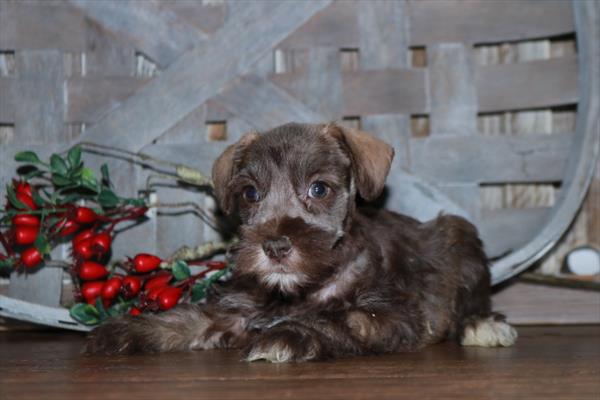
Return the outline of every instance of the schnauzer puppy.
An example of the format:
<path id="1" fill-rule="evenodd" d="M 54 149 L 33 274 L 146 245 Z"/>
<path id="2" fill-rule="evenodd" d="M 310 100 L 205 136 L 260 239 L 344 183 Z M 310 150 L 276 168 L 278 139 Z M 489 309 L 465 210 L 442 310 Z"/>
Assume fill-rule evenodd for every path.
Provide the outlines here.
<path id="1" fill-rule="evenodd" d="M 448 338 L 454 338 L 465 346 L 510 346 L 518 336 L 502 315 L 491 312 L 488 263 L 475 227 L 463 218 L 444 214 L 426 223 L 390 211 L 359 208 L 356 203 L 357 194 L 367 202 L 377 198 L 382 192 L 394 153 L 389 145 L 363 132 L 333 124 L 316 125 L 289 123 L 262 134 L 249 133 L 224 151 L 213 167 L 214 191 L 221 209 L 228 215 L 238 216 L 241 223 L 233 273 L 228 281 L 216 286 L 204 305 L 181 305 L 162 314 L 119 317 L 108 321 L 92 332 L 87 343 L 88 353 L 109 353 L 159 352 L 221 348 L 242 348 L 246 361 L 267 360 L 273 362 L 303 361 L 361 355 L 413 351 Z"/>

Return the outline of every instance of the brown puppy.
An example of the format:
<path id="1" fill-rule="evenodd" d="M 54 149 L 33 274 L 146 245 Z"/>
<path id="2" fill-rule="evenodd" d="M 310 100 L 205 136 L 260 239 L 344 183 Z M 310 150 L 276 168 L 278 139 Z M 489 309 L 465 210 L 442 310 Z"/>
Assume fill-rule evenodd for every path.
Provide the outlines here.
<path id="1" fill-rule="evenodd" d="M 91 333 L 86 350 L 91 353 L 157 352 L 217 348 L 242 348 L 248 361 L 263 359 L 275 362 L 298 361 L 358 355 L 411 351 L 450 337 L 460 340 L 463 345 L 506 346 L 513 344 L 518 334 L 500 315 L 492 313 L 490 303 L 490 277 L 486 257 L 474 226 L 458 216 L 442 216 L 425 223 L 388 211 L 358 209 L 355 201 L 357 193 L 367 201 L 377 198 L 383 189 L 393 156 L 393 148 L 368 134 L 333 124 L 313 125 L 291 123 L 262 134 L 250 133 L 226 150 L 215 163 L 213 173 L 216 196 L 223 211 L 241 218 L 240 241 L 235 253 L 235 268 L 231 279 L 216 288 L 204 305 L 183 305 L 163 314 L 120 317 L 109 321 Z"/>

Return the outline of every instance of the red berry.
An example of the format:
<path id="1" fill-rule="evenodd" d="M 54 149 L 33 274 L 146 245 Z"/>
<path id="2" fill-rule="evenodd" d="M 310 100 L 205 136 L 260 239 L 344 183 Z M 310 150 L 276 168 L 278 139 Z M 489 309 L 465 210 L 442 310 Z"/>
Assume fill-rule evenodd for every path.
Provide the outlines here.
<path id="1" fill-rule="evenodd" d="M 140 278 L 135 276 L 127 275 L 123 280 L 123 284 L 122 289 L 124 297 L 128 299 L 136 296 L 140 292 L 142 284 Z"/>
<path id="2" fill-rule="evenodd" d="M 27 226 L 16 226 L 14 230 L 14 240 L 17 245 L 24 245 L 33 244 L 37 238 L 39 229 L 37 227 Z"/>
<path id="3" fill-rule="evenodd" d="M 158 298 L 158 305 L 161 310 L 167 310 L 173 308 L 178 302 L 181 296 L 182 292 L 182 288 L 178 287 L 168 287 L 159 293 Z"/>
<path id="4" fill-rule="evenodd" d="M 83 280 L 94 280 L 101 279 L 107 276 L 109 272 L 106 267 L 98 263 L 91 261 L 86 261 L 79 267 L 78 276 Z"/>
<path id="5" fill-rule="evenodd" d="M 101 294 L 104 282 L 100 281 L 94 281 L 92 282 L 85 282 L 81 288 L 81 292 L 83 296 L 88 304 L 94 304 L 97 297 Z"/>
<path id="6" fill-rule="evenodd" d="M 66 219 L 61 222 L 59 226 L 60 228 L 59 232 L 59 236 L 64 237 L 68 236 L 76 232 L 80 229 L 80 225 L 72 220 Z"/>
<path id="7" fill-rule="evenodd" d="M 29 268 L 33 268 L 40 264 L 42 260 L 42 253 L 38 249 L 34 247 L 29 248 L 24 250 L 21 254 L 21 262 L 25 267 Z"/>
<path id="8" fill-rule="evenodd" d="M 136 272 L 143 273 L 147 273 L 156 270 L 160 265 L 162 261 L 159 257 L 149 254 L 144 253 L 140 253 L 135 256 L 133 261 L 133 265 Z"/>
<path id="9" fill-rule="evenodd" d="M 121 288 L 122 284 L 122 279 L 118 277 L 112 277 L 105 282 L 102 288 L 102 298 L 105 300 L 111 300 L 115 298 L 118 294 Z"/>
<path id="10" fill-rule="evenodd" d="M 170 272 L 166 272 L 158 275 L 150 279 L 145 283 L 144 287 L 147 292 L 155 287 L 167 285 L 172 278 L 172 274 Z"/>
<path id="11" fill-rule="evenodd" d="M 107 232 L 102 232 L 92 237 L 91 241 L 93 250 L 100 254 L 106 253 L 110 248 L 112 241 L 111 235 Z"/>
<path id="12" fill-rule="evenodd" d="M 156 285 L 151 288 L 146 290 L 146 292 L 145 296 L 147 300 L 152 301 L 156 301 L 160 293 L 164 290 L 168 289 L 170 287 L 169 286 L 165 284 L 160 284 L 162 285 Z"/>
<path id="13" fill-rule="evenodd" d="M 12 224 L 16 226 L 22 226 L 39 227 L 40 225 L 40 220 L 37 216 L 29 214 L 16 214 L 12 219 Z"/>
<path id="14" fill-rule="evenodd" d="M 87 261 L 95 255 L 93 248 L 92 239 L 87 239 L 78 242 L 78 243 L 73 245 L 73 251 L 76 256 Z"/>
<path id="15" fill-rule="evenodd" d="M 89 224 L 96 221 L 98 217 L 95 211 L 90 208 L 86 207 L 76 207 L 74 211 L 71 219 L 80 224 Z"/>
<path id="16" fill-rule="evenodd" d="M 33 193 L 32 192 L 32 188 L 30 184 L 26 182 L 19 181 L 13 180 L 13 184 L 15 191 L 16 194 L 23 194 L 27 196 L 32 197 Z"/>
<path id="17" fill-rule="evenodd" d="M 93 230 L 89 229 L 88 229 L 81 232 L 74 237 L 72 242 L 74 246 L 83 241 L 91 238 L 95 235 L 94 234 Z"/>
<path id="18" fill-rule="evenodd" d="M 142 312 L 140 309 L 134 306 L 133 305 L 129 311 L 129 314 L 133 316 L 136 316 L 141 314 Z"/>
<path id="19" fill-rule="evenodd" d="M 25 193 L 21 192 L 17 192 L 15 197 L 29 209 L 32 210 L 36 210 L 37 206 L 34 201 L 32 197 L 33 196 L 28 195 Z"/>

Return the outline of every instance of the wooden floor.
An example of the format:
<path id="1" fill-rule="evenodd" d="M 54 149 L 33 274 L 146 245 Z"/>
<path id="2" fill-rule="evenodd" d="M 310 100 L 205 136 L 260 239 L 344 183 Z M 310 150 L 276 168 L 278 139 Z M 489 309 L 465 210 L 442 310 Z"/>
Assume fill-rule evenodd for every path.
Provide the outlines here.
<path id="1" fill-rule="evenodd" d="M 452 343 L 436 345 L 418 353 L 388 356 L 359 358 L 328 362 L 284 365 L 240 362 L 235 351 L 211 351 L 153 356 L 87 357 L 79 354 L 83 339 L 82 335 L 59 332 L 0 332 L 0 399 L 104 399 L 283 399 L 450 399 L 600 399 L 600 326 L 572 326 L 568 327 L 520 327 L 520 340 L 515 347 L 504 349 L 462 348 Z"/>

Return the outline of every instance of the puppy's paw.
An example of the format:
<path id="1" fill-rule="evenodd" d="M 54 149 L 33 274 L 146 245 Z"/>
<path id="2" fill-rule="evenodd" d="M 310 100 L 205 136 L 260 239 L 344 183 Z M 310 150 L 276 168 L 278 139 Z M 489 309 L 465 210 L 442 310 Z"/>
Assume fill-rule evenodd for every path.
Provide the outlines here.
<path id="1" fill-rule="evenodd" d="M 85 354 L 105 354 L 109 355 L 122 354 L 130 354 L 141 351 L 148 352 L 154 352 L 153 345 L 143 333 L 144 327 L 139 322 L 127 317 L 119 317 L 107 321 L 93 330 L 88 336 L 84 350 Z"/>
<path id="2" fill-rule="evenodd" d="M 506 347 L 514 344 L 518 336 L 517 331 L 509 324 L 502 320 L 496 320 L 494 316 L 489 318 L 480 320 L 465 328 L 461 342 L 463 346 L 497 347 L 501 346 Z"/>
<path id="3" fill-rule="evenodd" d="M 297 327 L 275 327 L 263 333 L 254 339 L 245 351 L 245 360 L 249 362 L 263 360 L 275 363 L 292 362 L 303 362 L 318 359 L 321 355 L 322 346 L 315 333 L 303 328 Z"/>

